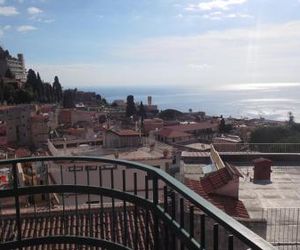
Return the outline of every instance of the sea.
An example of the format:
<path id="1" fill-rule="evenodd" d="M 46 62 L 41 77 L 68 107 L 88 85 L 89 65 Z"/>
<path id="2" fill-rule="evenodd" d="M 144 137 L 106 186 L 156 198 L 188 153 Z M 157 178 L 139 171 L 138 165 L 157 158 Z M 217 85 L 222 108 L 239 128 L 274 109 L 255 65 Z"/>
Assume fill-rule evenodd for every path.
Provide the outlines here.
<path id="1" fill-rule="evenodd" d="M 147 96 L 152 96 L 152 104 L 157 105 L 159 110 L 170 109 L 176 109 L 183 112 L 188 112 L 191 108 L 193 112 L 200 111 L 204 111 L 207 115 L 211 115 L 240 118 L 258 118 L 262 117 L 266 119 L 282 121 L 288 120 L 288 113 L 292 112 L 296 121 L 300 122 L 300 83 L 254 83 L 250 84 L 235 84 L 212 88 L 204 87 L 180 87 L 171 85 L 156 87 L 133 86 L 103 87 L 99 86 L 86 88 L 83 90 L 94 91 L 104 97 L 110 102 L 114 100 L 121 99 L 126 100 L 127 95 L 133 95 L 136 102 L 140 102 L 147 103 Z"/>

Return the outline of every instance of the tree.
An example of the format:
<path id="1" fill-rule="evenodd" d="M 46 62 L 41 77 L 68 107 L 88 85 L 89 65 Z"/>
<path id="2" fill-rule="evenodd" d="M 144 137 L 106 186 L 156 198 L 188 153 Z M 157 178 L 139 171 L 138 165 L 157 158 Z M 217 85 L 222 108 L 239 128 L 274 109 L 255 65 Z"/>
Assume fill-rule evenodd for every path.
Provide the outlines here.
<path id="1" fill-rule="evenodd" d="M 73 89 L 68 89 L 63 92 L 63 107 L 66 108 L 74 108 L 75 106 L 75 100 L 77 89 L 71 90 Z"/>
<path id="2" fill-rule="evenodd" d="M 164 120 L 176 120 L 182 117 L 183 115 L 183 113 L 177 110 L 171 109 L 168 109 L 161 111 L 158 116 L 160 116 L 158 117 Z"/>
<path id="3" fill-rule="evenodd" d="M 18 104 L 31 103 L 32 101 L 32 97 L 29 92 L 26 91 L 22 89 L 18 89 L 16 92 L 16 101 L 15 99 L 16 104 Z"/>
<path id="4" fill-rule="evenodd" d="M 133 95 L 129 95 L 128 97 L 127 95 L 127 101 L 126 112 L 126 116 L 129 117 L 130 117 L 136 114 L 137 110 L 136 112 L 136 109 L 134 101 L 134 97 Z"/>
<path id="5" fill-rule="evenodd" d="M 224 133 L 225 132 L 225 128 L 226 124 L 225 125 L 225 120 L 222 116 L 219 127 L 219 131 L 220 133 Z"/>
<path id="6" fill-rule="evenodd" d="M 4 97 L 4 100 L 6 100 L 8 104 L 13 104 L 15 103 L 16 95 L 16 91 L 14 87 L 10 84 L 4 84 L 4 89 L 3 93 Z"/>
<path id="7" fill-rule="evenodd" d="M 141 118 L 142 123 L 143 121 L 146 117 L 146 113 L 143 103 L 141 102 L 139 106 L 139 109 L 138 114 Z"/>
<path id="8" fill-rule="evenodd" d="M 4 102 L 4 81 L 2 77 L 1 76 L 0 85 L 0 104 L 3 104 Z"/>
<path id="9" fill-rule="evenodd" d="M 47 97 L 45 95 L 45 91 L 44 84 L 40 77 L 39 73 L 37 73 L 36 82 L 36 91 L 38 95 L 36 98 L 37 98 L 37 101 L 42 102 L 48 102 L 46 101 Z"/>
<path id="10" fill-rule="evenodd" d="M 63 93 L 62 91 L 62 87 L 59 81 L 59 79 L 56 75 L 54 78 L 53 86 L 52 84 L 53 88 L 54 101 L 60 103 L 62 100 Z"/>
<path id="11" fill-rule="evenodd" d="M 292 111 L 288 112 L 288 119 L 289 117 L 288 123 L 290 126 L 294 124 L 295 123 L 294 118 L 294 116 L 292 112 L 290 112 Z"/>
<path id="12" fill-rule="evenodd" d="M 38 79 L 36 74 L 34 70 L 30 69 L 28 70 L 27 79 L 25 85 L 25 89 L 32 94 L 34 100 L 37 101 L 39 93 L 38 90 Z"/>
<path id="13" fill-rule="evenodd" d="M 45 83 L 43 84 L 44 92 L 45 102 L 47 103 L 51 103 L 55 100 L 54 99 L 53 89 L 50 83 Z"/>

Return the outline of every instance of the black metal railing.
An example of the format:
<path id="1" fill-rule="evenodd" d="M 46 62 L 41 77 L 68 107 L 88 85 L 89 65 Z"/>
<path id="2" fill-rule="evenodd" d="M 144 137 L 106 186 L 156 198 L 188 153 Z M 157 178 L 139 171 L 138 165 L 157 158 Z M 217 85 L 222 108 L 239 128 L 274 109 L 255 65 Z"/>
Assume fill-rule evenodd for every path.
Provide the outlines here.
<path id="1" fill-rule="evenodd" d="M 1 214 L 0 219 L 0 249 L 29 249 L 33 246 L 53 246 L 49 249 L 215 249 L 254 249 L 267 250 L 275 248 L 252 231 L 219 209 L 159 168 L 133 162 L 95 157 L 36 157 L 0 161 L 0 167 L 5 166 L 11 169 L 11 187 L 0 191 Z"/>

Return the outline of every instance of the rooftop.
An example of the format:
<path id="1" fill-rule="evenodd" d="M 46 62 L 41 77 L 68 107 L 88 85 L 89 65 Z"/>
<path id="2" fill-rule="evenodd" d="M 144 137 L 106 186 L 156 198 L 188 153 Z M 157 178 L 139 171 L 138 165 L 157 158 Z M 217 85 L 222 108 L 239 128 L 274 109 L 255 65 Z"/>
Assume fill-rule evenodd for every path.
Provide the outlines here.
<path id="1" fill-rule="evenodd" d="M 189 137 L 190 135 L 190 134 L 180 131 L 167 127 L 164 128 L 163 128 L 159 131 L 159 135 L 163 137 L 172 138 L 185 137 Z"/>
<path id="2" fill-rule="evenodd" d="M 220 125 L 216 122 L 210 121 L 207 121 L 198 123 L 183 124 L 171 126 L 167 126 L 166 128 L 183 132 L 187 132 L 195 130 L 200 130 L 214 128 L 216 128 Z"/>
<path id="3" fill-rule="evenodd" d="M 140 133 L 136 131 L 127 129 L 124 129 L 120 130 L 108 130 L 106 131 L 111 132 L 117 134 L 117 135 L 122 137 L 129 136 L 140 136 Z"/>
<path id="4" fill-rule="evenodd" d="M 197 180 L 185 179 L 185 185 L 186 185 L 191 189 L 216 206 L 225 212 L 229 215 L 238 218 L 249 218 L 249 215 L 242 201 L 228 196 L 212 194 L 210 192 L 212 191 L 206 186 L 204 186 L 202 182 Z"/>
<path id="5" fill-rule="evenodd" d="M 101 238 L 102 233 L 105 240 L 112 240 L 112 235 L 114 235 L 116 242 L 123 243 L 122 231 L 124 230 L 123 218 L 125 214 L 120 210 L 115 212 L 115 225 L 114 229 L 112 225 L 113 216 L 111 210 L 105 210 L 102 215 L 99 208 L 97 209 L 91 209 L 91 215 L 89 209 L 78 210 L 79 216 L 78 221 L 76 218 L 76 210 L 66 211 L 64 216 L 61 211 L 54 216 L 49 216 L 47 213 L 41 214 L 37 217 L 33 214 L 25 215 L 23 213 L 22 225 L 22 235 L 26 238 L 61 235 L 63 234 L 70 235 L 75 235 L 77 230 L 79 235 L 89 237 L 93 232 L 93 237 Z M 128 234 L 127 241 L 128 247 L 133 249 L 136 241 L 137 245 L 137 249 L 146 249 L 145 238 L 145 220 L 146 214 L 144 210 L 140 209 L 137 212 L 137 217 L 138 235 L 138 239 L 135 239 L 135 234 L 134 213 L 133 208 L 128 207 L 126 215 L 127 216 Z M 0 227 L 1 225 L 0 235 L 1 241 L 8 241 L 15 238 L 15 232 L 16 222 L 14 218 L 9 218 L 5 217 L 0 219 Z M 149 230 L 149 246 L 151 250 L 153 246 L 153 229 L 152 231 L 153 221 L 152 216 L 150 216 Z M 76 244 L 72 245 L 70 244 L 68 249 L 76 249 Z M 45 249 L 41 245 L 40 248 L 29 248 L 32 249 Z M 103 219 L 103 227 L 99 224 Z M 94 231 L 89 231 L 91 226 Z M 54 250 L 58 248 L 50 248 Z"/>

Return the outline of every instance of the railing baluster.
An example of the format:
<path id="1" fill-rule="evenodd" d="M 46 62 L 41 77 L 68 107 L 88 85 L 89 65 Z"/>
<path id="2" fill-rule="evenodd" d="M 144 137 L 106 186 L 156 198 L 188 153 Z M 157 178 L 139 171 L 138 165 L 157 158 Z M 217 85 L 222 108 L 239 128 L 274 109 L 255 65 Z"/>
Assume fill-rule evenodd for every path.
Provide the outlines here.
<path id="1" fill-rule="evenodd" d="M 36 211 L 37 213 L 36 208 L 35 195 L 30 196 L 32 197 L 32 200 L 34 208 L 34 215 L 36 219 Z M 32 186 L 34 186 L 34 182 L 33 169 L 32 164 L 31 167 L 31 176 Z"/>
<path id="2" fill-rule="evenodd" d="M 176 206 L 175 193 L 176 192 L 172 191 L 171 196 L 171 215 L 173 220 L 176 221 Z M 172 235 L 172 239 L 171 241 L 172 245 L 172 249 L 176 249 L 177 246 L 176 241 L 175 233 L 173 231 Z"/>
<path id="3" fill-rule="evenodd" d="M 67 235 L 67 225 L 65 215 L 65 204 L 64 193 L 61 194 L 62 200 L 62 204 L 63 208 L 62 213 L 63 211 L 63 223 L 64 231 L 63 229 L 64 235 Z M 62 165 L 60 165 L 60 173 L 61 183 L 63 186 L 64 182 L 64 179 L 63 174 Z M 64 244 L 63 247 L 66 248 L 67 248 L 66 244 Z"/>
<path id="4" fill-rule="evenodd" d="M 127 226 L 127 213 L 126 202 L 124 199 L 123 204 L 123 212 L 124 228 L 124 232 L 123 245 L 126 246 L 127 246 L 128 229 Z M 125 170 L 122 170 L 123 187 L 123 191 L 125 194 L 126 190 L 126 174 Z"/>
<path id="5" fill-rule="evenodd" d="M 112 239 L 113 243 L 115 240 L 115 236 L 116 232 L 115 227 L 115 200 L 116 199 L 112 198 Z M 111 182 L 111 188 L 113 191 L 114 187 L 114 170 L 112 167 L 110 172 Z"/>
<path id="6" fill-rule="evenodd" d="M 149 209 L 146 209 L 146 213 L 145 226 L 146 227 L 145 230 L 146 230 L 145 233 L 146 234 L 145 237 L 145 246 L 146 250 L 150 249 L 149 248 Z M 148 179 L 148 175 L 146 175 L 145 178 L 145 199 L 148 200 L 149 198 L 149 194 Z"/>
<path id="7" fill-rule="evenodd" d="M 91 238 L 92 236 L 92 217 L 91 213 L 90 194 L 88 191 L 88 207 L 89 223 L 89 232 L 90 230 L 89 234 Z M 90 175 L 89 166 L 86 166 L 87 176 L 87 185 L 90 186 Z"/>
<path id="8" fill-rule="evenodd" d="M 19 200 L 18 185 L 17 165 L 18 164 L 13 164 L 13 169 L 12 167 L 13 175 L 13 187 L 15 199 L 15 206 L 16 216 L 17 234 L 17 240 L 20 241 L 21 241 L 22 237 L 21 226 L 20 206 Z"/>
<path id="9" fill-rule="evenodd" d="M 75 203 L 76 219 L 76 226 L 75 231 L 77 236 L 79 233 L 79 220 L 78 205 L 78 196 L 76 191 L 75 193 Z M 76 166 L 75 163 L 73 167 L 74 173 L 74 185 L 77 186 L 77 175 Z"/>
<path id="10" fill-rule="evenodd" d="M 104 220 L 103 215 L 104 217 L 103 199 L 103 195 L 101 193 L 100 198 L 100 231 L 101 239 L 104 239 Z M 99 186 L 102 187 L 102 166 L 99 166 Z"/>
<path id="11" fill-rule="evenodd" d="M 229 235 L 228 238 L 228 250 L 233 250 L 234 249 L 233 242 L 233 235 Z"/>
<path id="12" fill-rule="evenodd" d="M 189 224 L 190 228 L 190 233 L 189 231 L 190 235 L 190 238 L 193 238 L 194 236 L 194 206 L 190 206 L 190 226 Z"/>
<path id="13" fill-rule="evenodd" d="M 154 249 L 157 250 L 158 250 L 160 245 L 159 240 L 159 223 L 158 218 L 155 213 L 154 215 L 153 213 L 154 227 Z M 155 209 L 157 208 L 158 204 L 158 180 L 156 174 L 152 175 L 152 180 L 153 198 L 153 202 Z M 156 212 L 154 211 L 153 211 L 154 213 Z"/>
<path id="14" fill-rule="evenodd" d="M 168 249 L 169 243 L 169 237 L 168 226 L 165 222 L 164 224 L 164 235 L 165 249 Z M 168 193 L 167 186 L 164 186 L 164 212 L 167 213 L 168 213 L 168 196 L 167 191 Z"/>
<path id="15" fill-rule="evenodd" d="M 45 165 L 44 161 L 42 161 L 42 165 L 44 169 L 45 166 L 46 170 L 46 185 L 50 186 L 48 185 L 50 185 L 49 180 L 49 173 L 48 164 Z M 51 193 L 48 193 L 48 213 L 50 220 L 52 220 L 51 213 Z"/>
<path id="16" fill-rule="evenodd" d="M 206 239 L 205 230 L 205 214 L 201 214 L 200 218 L 201 222 L 200 221 L 201 226 L 200 224 L 201 228 L 201 239 L 200 243 L 201 241 L 200 245 L 201 243 L 201 249 L 205 249 L 206 244 L 205 243 L 205 237 Z"/>
<path id="17" fill-rule="evenodd" d="M 214 224 L 213 231 L 213 247 L 214 245 L 213 249 L 216 250 L 220 249 L 218 248 L 219 244 L 219 228 L 218 224 Z"/>
<path id="18" fill-rule="evenodd" d="M 138 223 L 137 219 L 138 215 L 137 206 L 135 203 L 134 208 L 134 224 L 135 230 L 134 228 L 135 233 L 134 240 L 134 249 L 137 249 L 138 247 Z M 134 180 L 134 195 L 137 196 L 137 173 L 135 172 L 133 176 Z"/>
<path id="19" fill-rule="evenodd" d="M 182 198 L 180 198 L 180 227 L 183 228 L 184 228 L 184 199 Z M 180 249 L 183 250 L 184 250 L 184 244 L 181 240 Z"/>

